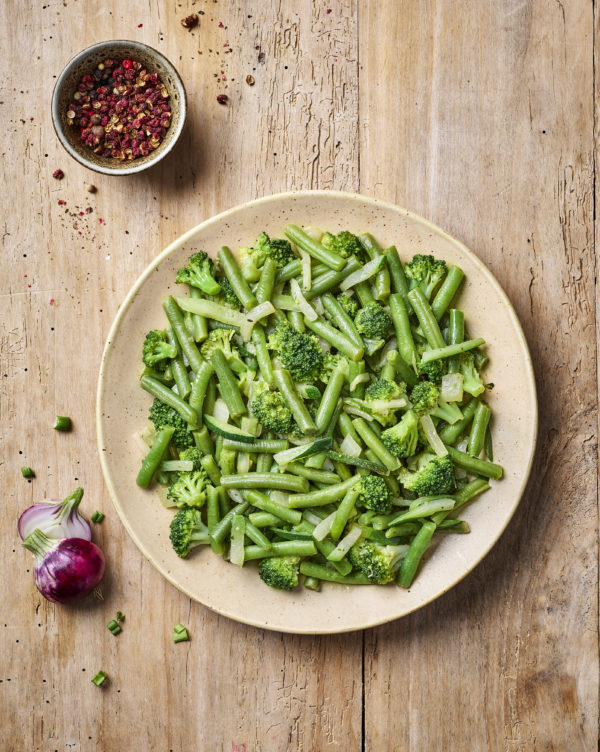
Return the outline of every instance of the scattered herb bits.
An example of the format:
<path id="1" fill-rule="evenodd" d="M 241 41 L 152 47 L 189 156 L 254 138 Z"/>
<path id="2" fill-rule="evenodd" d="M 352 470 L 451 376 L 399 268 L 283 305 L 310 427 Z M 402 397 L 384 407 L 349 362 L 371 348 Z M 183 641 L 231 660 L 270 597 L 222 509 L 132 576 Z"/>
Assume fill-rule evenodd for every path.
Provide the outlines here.
<path id="1" fill-rule="evenodd" d="M 21 470 L 22 477 L 27 479 L 31 479 L 35 477 L 35 473 L 32 468 L 28 467 L 22 467 Z"/>
<path id="2" fill-rule="evenodd" d="M 106 673 L 102 671 L 98 671 L 98 673 L 93 677 L 94 678 L 90 681 L 97 686 L 101 686 L 108 678 L 107 674 Z"/>
<path id="3" fill-rule="evenodd" d="M 70 418 L 65 416 L 57 416 L 54 423 L 53 428 L 56 430 L 66 432 L 70 431 L 72 427 L 72 423 Z"/>
<path id="4" fill-rule="evenodd" d="M 411 586 L 437 534 L 466 534 L 470 528 L 458 518 L 461 507 L 487 490 L 504 471 L 492 458 L 493 415 L 485 400 L 489 387 L 481 375 L 487 359 L 485 344 L 456 299 L 465 274 L 458 267 L 422 253 L 402 261 L 394 245 L 384 249 L 370 234 L 332 233 L 289 225 L 279 239 L 262 232 L 252 247 L 239 249 L 239 263 L 228 247 L 214 250 L 215 262 L 204 251 L 196 252 L 174 279 L 186 290 L 164 300 L 165 329 L 149 332 L 140 348 L 145 369 L 139 384 L 152 396 L 150 449 L 142 463 L 137 482 L 142 488 L 158 482 L 164 504 L 175 508 L 169 532 L 174 553 L 184 559 L 206 546 L 239 567 L 256 560 L 258 573 L 266 585 L 283 591 L 302 586 L 318 591 L 322 582 Z M 172 635 L 176 642 L 187 638 L 187 631 L 179 624 Z"/>
<path id="5" fill-rule="evenodd" d="M 108 630 L 115 636 L 119 634 L 122 630 L 120 625 L 119 624 L 116 620 L 111 620 L 107 625 Z"/>
<path id="6" fill-rule="evenodd" d="M 182 624 L 178 624 L 174 626 L 172 636 L 173 642 L 176 643 L 187 641 L 189 641 L 189 635 L 187 629 Z"/>
<path id="7" fill-rule="evenodd" d="M 125 617 L 122 612 L 118 611 L 116 613 L 115 619 L 119 622 L 124 622 L 125 618 Z"/>
<path id="8" fill-rule="evenodd" d="M 94 523 L 101 523 L 105 517 L 103 513 L 99 511 L 95 511 L 91 517 L 91 521 Z"/>

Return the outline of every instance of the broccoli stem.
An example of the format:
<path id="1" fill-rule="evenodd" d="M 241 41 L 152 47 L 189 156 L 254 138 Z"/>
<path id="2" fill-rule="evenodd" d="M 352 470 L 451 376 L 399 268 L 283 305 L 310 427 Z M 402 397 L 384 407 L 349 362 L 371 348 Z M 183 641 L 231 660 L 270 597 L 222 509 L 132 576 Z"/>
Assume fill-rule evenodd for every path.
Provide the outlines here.
<path id="1" fill-rule="evenodd" d="M 249 508 L 249 503 L 245 501 L 229 510 L 215 526 L 210 534 L 210 540 L 215 542 L 217 544 L 223 544 L 230 531 L 232 520 L 236 514 L 242 514 Z"/>
<path id="2" fill-rule="evenodd" d="M 364 442 L 373 452 L 376 456 L 390 472 L 395 472 L 400 466 L 399 460 L 390 453 L 374 430 L 367 423 L 364 419 L 359 417 L 352 421 L 354 428 Z"/>
<path id="3" fill-rule="evenodd" d="M 344 268 L 346 261 L 339 255 L 328 250 L 320 243 L 316 241 L 309 236 L 301 229 L 295 225 L 291 224 L 286 227 L 285 232 L 286 236 L 300 248 L 319 261 L 325 264 L 332 269 L 339 272 Z"/>
<path id="4" fill-rule="evenodd" d="M 448 337 L 448 345 L 455 345 L 464 342 L 464 316 L 463 312 L 457 309 L 451 309 L 449 312 Z M 456 355 L 449 357 L 447 365 L 448 369 L 448 373 L 460 373 L 460 357 Z"/>
<path id="5" fill-rule="evenodd" d="M 240 475 L 222 475 L 221 482 L 222 487 L 226 488 L 249 489 L 270 489 L 303 493 L 308 489 L 309 485 L 306 479 L 291 474 L 283 473 L 262 473 L 251 472 Z"/>
<path id="6" fill-rule="evenodd" d="M 483 403 L 479 403 L 474 415 L 468 442 L 468 454 L 474 457 L 478 457 L 483 449 L 488 425 L 491 415 L 491 411 L 488 406 Z"/>
<path id="7" fill-rule="evenodd" d="M 417 569 L 422 557 L 427 549 L 436 530 L 436 526 L 433 522 L 425 521 L 421 528 L 413 540 L 405 557 L 402 562 L 398 575 L 397 582 L 400 587 L 409 588 L 413 581 Z"/>
<path id="8" fill-rule="evenodd" d="M 228 247 L 224 246 L 218 251 L 218 258 L 225 274 L 231 285 L 236 295 L 244 307 L 249 310 L 257 305 L 257 299 L 244 278 L 240 269 L 233 255 Z"/>
<path id="9" fill-rule="evenodd" d="M 239 452 L 260 453 L 265 453 L 274 454 L 286 450 L 289 446 L 288 440 L 282 439 L 255 439 L 252 444 L 230 439 L 224 439 L 223 448 L 233 449 Z"/>
<path id="10" fill-rule="evenodd" d="M 464 272 L 457 266 L 451 265 L 443 282 L 433 300 L 431 307 L 435 317 L 439 321 L 443 316 L 459 288 L 464 278 Z"/>
<path id="11" fill-rule="evenodd" d="M 447 345 L 424 352 L 421 361 L 421 366 L 432 361 L 458 355 L 485 344 L 485 340 L 481 338 L 475 338 L 460 343 Z"/>
<path id="12" fill-rule="evenodd" d="M 387 267 L 387 256 L 386 263 L 376 274 L 374 283 L 376 300 L 382 301 L 387 300 L 390 294 L 390 273 Z M 383 250 L 371 235 L 367 233 L 360 236 L 359 239 L 362 245 L 371 259 L 384 255 Z"/>
<path id="13" fill-rule="evenodd" d="M 142 488 L 146 488 L 150 485 L 153 475 L 158 469 L 175 430 L 172 426 L 166 426 L 158 431 L 152 447 L 142 462 L 141 466 L 136 479 L 137 485 Z"/>
<path id="14" fill-rule="evenodd" d="M 474 398 L 462 409 L 463 414 L 463 418 L 452 425 L 447 425 L 439 432 L 439 436 L 446 445 L 455 443 L 470 424 L 480 401 Z"/>
<path id="15" fill-rule="evenodd" d="M 250 545 L 245 548 L 245 560 L 247 561 L 278 556 L 311 556 L 316 554 L 317 550 L 313 541 L 297 540 L 291 540 L 289 541 L 277 541 L 272 543 L 269 549 L 256 545 Z"/>
<path id="16" fill-rule="evenodd" d="M 359 348 L 364 348 L 364 344 L 360 335 L 353 321 L 333 295 L 328 293 L 321 297 L 324 308 L 330 315 L 335 326 L 351 341 Z"/>
<path id="17" fill-rule="evenodd" d="M 503 474 L 503 469 L 500 465 L 473 457 L 466 453 L 458 450 L 451 446 L 447 445 L 448 453 L 455 464 L 469 472 L 497 480 L 501 478 Z"/>
<path id="18" fill-rule="evenodd" d="M 364 348 L 356 344 L 337 329 L 321 319 L 310 321 L 305 317 L 305 324 L 308 328 L 330 344 L 343 354 L 353 361 L 357 362 L 362 359 L 364 352 Z"/>
<path id="19" fill-rule="evenodd" d="M 214 372 L 212 365 L 205 360 L 197 374 L 196 372 L 196 377 L 191 387 L 191 391 L 189 401 L 190 407 L 196 411 L 199 421 L 202 422 L 202 410 L 209 382 Z"/>
<path id="20" fill-rule="evenodd" d="M 275 283 L 275 279 L 278 267 L 276 261 L 271 258 L 267 258 L 265 261 L 261 270 L 261 275 L 254 291 L 258 303 L 270 301 Z"/>
<path id="21" fill-rule="evenodd" d="M 303 294 L 308 301 L 336 287 L 347 277 L 352 273 L 361 268 L 360 260 L 353 256 L 346 263 L 343 269 L 338 272 L 331 270 L 313 279 L 311 289 Z"/>
<path id="22" fill-rule="evenodd" d="M 293 381 L 288 371 L 284 369 L 274 369 L 274 378 L 278 388 L 290 409 L 302 433 L 306 435 L 314 435 L 317 430 L 316 426 L 302 399 L 295 388 Z"/>
<path id="23" fill-rule="evenodd" d="M 348 521 L 352 514 L 359 496 L 359 491 L 353 487 L 348 490 L 337 508 L 336 513 L 330 532 L 330 536 L 332 540 L 337 542 L 340 538 Z"/>
<path id="24" fill-rule="evenodd" d="M 444 348 L 446 344 L 441 333 L 440 328 L 425 294 L 419 286 L 408 292 L 409 299 L 416 315 L 424 335 L 431 348 Z"/>
<path id="25" fill-rule="evenodd" d="M 322 433 L 326 430 L 340 400 L 341 393 L 345 382 L 345 374 L 346 368 L 345 363 L 341 362 L 335 369 L 332 374 L 324 392 L 316 415 L 315 422 L 318 433 Z"/>
<path id="26" fill-rule="evenodd" d="M 400 294 L 407 309 L 410 313 L 412 308 L 408 299 L 408 285 L 402 264 L 395 246 L 391 246 L 390 248 L 386 249 L 384 253 L 394 289 L 394 293 Z"/>
<path id="27" fill-rule="evenodd" d="M 343 575 L 331 568 L 308 561 L 303 561 L 300 565 L 300 572 L 308 577 L 312 577 L 331 582 L 349 585 L 367 585 L 372 584 L 368 578 L 363 575 L 358 574 L 348 575 Z"/>
<path id="28" fill-rule="evenodd" d="M 210 362 L 215 371 L 219 385 L 219 390 L 232 418 L 237 418 L 246 413 L 246 407 L 239 388 L 238 382 L 229 365 L 224 354 L 221 350 L 215 350 L 210 357 Z"/>
<path id="29" fill-rule="evenodd" d="M 140 381 L 142 388 L 162 402 L 175 409 L 181 416 L 186 421 L 193 426 L 198 425 L 198 417 L 196 412 L 173 391 L 157 380 L 149 376 L 142 374 Z"/>
<path id="30" fill-rule="evenodd" d="M 410 324 L 408 310 L 400 293 L 395 293 L 390 296 L 389 301 L 390 313 L 396 334 L 398 350 L 403 359 L 407 364 L 411 365 L 416 362 L 417 353 Z"/>
<path id="31" fill-rule="evenodd" d="M 290 509 L 309 508 L 315 506 L 324 506 L 339 500 L 343 498 L 348 490 L 361 478 L 357 475 L 351 477 L 340 484 L 311 492 L 297 493 L 289 496 L 288 505 Z"/>

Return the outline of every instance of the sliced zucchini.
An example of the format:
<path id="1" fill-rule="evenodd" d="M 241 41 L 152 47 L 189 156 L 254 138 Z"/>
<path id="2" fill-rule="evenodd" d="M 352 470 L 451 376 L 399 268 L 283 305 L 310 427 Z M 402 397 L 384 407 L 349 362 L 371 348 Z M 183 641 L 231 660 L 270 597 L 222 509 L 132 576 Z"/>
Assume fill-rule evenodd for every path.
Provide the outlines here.
<path id="1" fill-rule="evenodd" d="M 309 444 L 300 445 L 280 452 L 273 456 L 278 465 L 284 465 L 296 460 L 312 456 L 328 449 L 332 443 L 332 438 L 324 436 L 317 439 Z"/>
<path id="2" fill-rule="evenodd" d="M 225 438 L 249 444 L 254 443 L 255 437 L 249 433 L 235 426 L 218 419 L 213 416 L 207 415 L 203 415 L 204 422 L 208 429 L 216 434 Z"/>

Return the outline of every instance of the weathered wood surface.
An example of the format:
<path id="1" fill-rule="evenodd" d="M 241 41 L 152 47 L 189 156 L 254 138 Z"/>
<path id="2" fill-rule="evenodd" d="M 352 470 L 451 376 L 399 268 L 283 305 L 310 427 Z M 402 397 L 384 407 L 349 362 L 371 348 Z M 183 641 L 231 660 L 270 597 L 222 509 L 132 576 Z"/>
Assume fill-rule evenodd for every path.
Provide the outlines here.
<path id="1" fill-rule="evenodd" d="M 594 14 L 592 3 L 519 1 L 470 3 L 329 0 L 261 3 L 202 0 L 194 3 L 49 1 L 44 5 L 9 0 L 1 5 L 2 229 L 0 332 L 0 465 L 5 492 L 1 549 L 0 746 L 3 750 L 193 749 L 273 752 L 281 750 L 592 750 L 598 739 L 598 567 L 595 237 Z M 358 191 L 395 201 L 428 217 L 457 235 L 492 268 L 517 309 L 531 346 L 540 397 L 540 437 L 533 475 L 522 504 L 498 545 L 477 569 L 451 592 L 413 616 L 363 634 L 310 638 L 269 633 L 228 621 L 191 602 L 161 579 L 128 539 L 110 505 L 97 462 L 94 417 L 96 379 L 103 341 L 120 302 L 139 273 L 165 245 L 198 221 L 247 199 L 288 188 L 331 188 Z M 67 157 L 54 137 L 48 109 L 54 78 L 71 55 L 96 40 L 134 37 L 160 48 L 177 66 L 188 86 L 190 124 L 174 157 L 147 174 L 123 180 L 90 174 Z M 30 556 L 17 545 L 14 524 L 20 510 L 37 499 L 65 494 L 77 483 L 86 487 L 86 509 L 100 508 L 108 514 L 97 534 L 109 561 L 104 602 L 85 610 L 53 607 L 32 586 Z M 173 647 L 169 631 L 178 620 L 188 624 L 193 642 Z M 74 433 L 57 435 L 50 427 L 55 413 L 73 415 Z M 125 629 L 115 640 L 104 626 L 118 607 L 126 613 Z M 202 10 L 200 26 L 189 34 L 180 25 L 181 16 Z M 88 681 L 102 667 L 112 678 L 102 691 Z M 19 477 L 23 463 L 37 469 L 32 484 Z M 50 176 L 58 166 L 67 174 L 61 183 Z M 215 102 L 221 91 L 230 96 L 227 108 Z M 93 196 L 84 189 L 92 181 L 99 189 Z"/>

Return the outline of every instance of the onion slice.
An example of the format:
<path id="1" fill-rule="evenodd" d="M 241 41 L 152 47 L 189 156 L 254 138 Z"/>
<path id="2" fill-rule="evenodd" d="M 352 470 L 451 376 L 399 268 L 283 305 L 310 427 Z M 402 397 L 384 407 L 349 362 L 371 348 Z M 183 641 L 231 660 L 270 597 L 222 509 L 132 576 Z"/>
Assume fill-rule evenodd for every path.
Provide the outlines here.
<path id="1" fill-rule="evenodd" d="M 301 261 L 302 267 L 302 285 L 305 291 L 309 291 L 311 289 L 312 281 L 312 259 L 310 255 L 305 251 L 299 248 L 299 253 Z"/>
<path id="2" fill-rule="evenodd" d="M 248 311 L 246 315 L 249 321 L 256 322 L 270 315 L 276 311 L 273 305 L 270 301 L 266 301 L 261 303 Z"/>
<path id="3" fill-rule="evenodd" d="M 342 453 L 352 457 L 358 457 L 361 453 L 362 450 L 361 447 L 352 436 L 351 434 L 348 434 L 342 442 L 340 446 L 340 450 Z"/>
<path id="4" fill-rule="evenodd" d="M 54 540 L 59 540 L 67 538 L 80 538 L 90 542 L 92 537 L 89 522 L 79 513 L 78 508 L 83 496 L 83 488 L 78 488 L 62 502 L 58 500 L 45 500 L 30 507 L 21 514 L 18 523 L 18 532 L 23 541 L 38 528 L 47 537 Z"/>
<path id="5" fill-rule="evenodd" d="M 460 402 L 463 397 L 463 385 L 464 377 L 462 373 L 451 373 L 443 375 L 442 379 L 441 390 L 441 398 L 447 402 Z"/>
<path id="6" fill-rule="evenodd" d="M 310 321 L 314 321 L 318 319 L 318 314 L 306 299 L 303 294 L 299 284 L 295 278 L 290 281 L 290 287 L 293 299 L 296 302 L 306 319 Z"/>
<path id="7" fill-rule="evenodd" d="M 368 280 L 380 270 L 386 262 L 385 256 L 381 255 L 366 263 L 363 267 L 349 275 L 349 276 L 340 283 L 339 287 L 341 291 L 345 291 L 359 283 Z"/>
<path id="8" fill-rule="evenodd" d="M 323 541 L 330 531 L 337 513 L 334 511 L 320 522 L 317 524 L 312 533 L 313 538 L 317 541 Z"/>
<path id="9" fill-rule="evenodd" d="M 420 419 L 421 425 L 428 441 L 430 445 L 438 457 L 443 457 L 447 455 L 448 451 L 438 434 L 431 418 L 429 415 L 423 415 Z"/>

